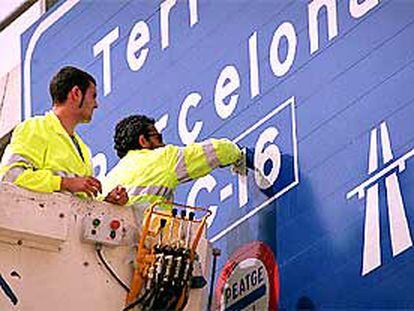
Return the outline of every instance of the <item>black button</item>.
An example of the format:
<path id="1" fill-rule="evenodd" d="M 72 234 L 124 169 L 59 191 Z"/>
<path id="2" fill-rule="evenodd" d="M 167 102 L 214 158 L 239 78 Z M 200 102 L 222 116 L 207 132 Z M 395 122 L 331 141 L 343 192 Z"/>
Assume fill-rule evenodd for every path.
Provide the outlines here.
<path id="1" fill-rule="evenodd" d="M 112 238 L 113 240 L 116 236 L 116 233 L 113 229 L 110 233 L 111 240 Z"/>

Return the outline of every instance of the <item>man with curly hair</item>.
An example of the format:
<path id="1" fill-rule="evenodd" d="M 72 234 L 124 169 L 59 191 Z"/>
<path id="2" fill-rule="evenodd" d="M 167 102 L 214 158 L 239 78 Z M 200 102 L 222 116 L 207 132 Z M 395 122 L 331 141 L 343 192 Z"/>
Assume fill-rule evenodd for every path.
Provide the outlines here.
<path id="1" fill-rule="evenodd" d="M 117 185 L 121 185 L 126 188 L 129 198 L 127 205 L 136 205 L 142 203 L 146 206 L 150 203 L 160 199 L 172 200 L 175 188 L 180 184 L 205 176 L 216 168 L 230 165 L 235 163 L 241 159 L 242 153 L 238 146 L 227 139 L 212 139 L 199 143 L 194 143 L 184 147 L 180 147 L 169 144 L 164 144 L 162 136 L 155 127 L 155 120 L 142 115 L 132 115 L 120 121 L 116 126 L 114 139 L 116 151 L 121 161 L 112 169 L 103 182 L 103 193 Z M 165 204 L 164 208 L 169 209 L 171 205 Z"/>

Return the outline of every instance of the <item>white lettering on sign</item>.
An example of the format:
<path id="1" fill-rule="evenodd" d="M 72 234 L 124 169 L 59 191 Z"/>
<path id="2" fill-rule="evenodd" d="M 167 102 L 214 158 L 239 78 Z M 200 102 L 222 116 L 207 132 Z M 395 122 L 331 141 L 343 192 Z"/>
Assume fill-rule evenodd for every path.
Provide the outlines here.
<path id="1" fill-rule="evenodd" d="M 93 171 L 94 169 L 95 173 L 94 176 L 99 179 L 101 179 L 105 177 L 107 172 L 107 161 L 106 157 L 104 153 L 97 153 L 92 159 Z M 99 171 L 97 174 L 96 170 L 100 170 Z"/>
<path id="2" fill-rule="evenodd" d="M 296 35 L 293 24 L 285 22 L 279 26 L 274 34 L 269 53 L 270 66 L 275 76 L 282 76 L 287 73 L 293 64 L 296 53 Z M 35 47 L 44 32 L 73 7 L 79 1 L 75 0 L 65 2 L 52 14 L 45 18 L 38 26 L 31 37 L 27 48 L 24 63 L 24 115 L 26 119 L 31 116 L 31 71 L 32 59 Z M 326 9 L 326 14 L 329 41 L 339 35 L 338 29 L 337 0 L 311 0 L 308 5 L 308 33 L 310 45 L 310 54 L 314 54 L 319 48 L 319 18 L 321 10 Z M 131 30 L 127 46 L 126 56 L 128 65 L 132 71 L 137 71 L 142 68 L 148 56 L 148 49 L 144 46 L 150 42 L 149 28 L 141 24 L 135 24 Z M 111 92 L 112 71 L 111 60 L 111 49 L 115 42 L 120 36 L 120 28 L 118 25 L 93 45 L 93 57 L 103 56 L 102 66 L 103 78 L 103 94 L 107 97 Z M 260 95 L 260 84 L 259 73 L 257 32 L 253 31 L 248 40 L 248 47 L 251 99 Z M 170 44 L 170 14 L 172 9 L 176 4 L 177 0 L 165 0 L 160 5 L 160 41 L 161 49 L 165 50 Z M 380 0 L 349 0 L 349 12 L 353 18 L 360 18 L 364 16 L 379 4 Z M 197 0 L 188 0 L 189 22 L 191 28 L 199 22 L 198 5 Z M 223 109 L 218 108 L 219 116 L 230 114 L 238 95 L 234 95 L 231 102 L 227 103 L 228 107 L 223 106 L 219 96 L 217 97 L 216 108 L 218 103 Z M 284 61 L 280 61 L 277 54 L 280 41 L 283 36 L 288 40 L 288 52 Z M 218 83 L 218 88 L 224 93 L 225 86 Z M 227 97 L 222 94 L 221 100 Z M 239 73 L 235 67 L 233 71 Z"/>
<path id="3" fill-rule="evenodd" d="M 308 25 L 309 29 L 310 49 L 311 54 L 315 53 L 319 48 L 319 40 L 318 21 L 319 11 L 324 7 L 328 12 L 327 16 L 328 24 L 328 35 L 329 41 L 338 35 L 337 7 L 336 0 L 314 0 L 309 3 L 308 10 Z"/>
<path id="4" fill-rule="evenodd" d="M 377 5 L 379 4 L 379 0 L 365 0 L 361 2 L 360 0 L 350 0 L 349 3 L 349 9 L 351 16 L 355 18 L 359 18 L 363 16 L 367 13 Z"/>
<path id="5" fill-rule="evenodd" d="M 103 90 L 104 96 L 108 95 L 111 91 L 111 62 L 110 53 L 111 45 L 118 39 L 119 35 L 119 27 L 116 27 L 93 46 L 93 53 L 95 57 L 101 54 L 103 55 Z"/>
<path id="6" fill-rule="evenodd" d="M 293 64 L 294 59 L 296 54 L 296 50 L 297 42 L 296 33 L 293 25 L 289 22 L 285 22 L 278 27 L 274 33 L 271 43 L 270 47 L 269 56 L 271 68 L 275 76 L 280 77 L 284 76 L 289 70 Z M 279 49 L 280 41 L 284 36 L 287 40 L 288 48 L 286 57 L 284 61 L 279 60 Z"/>
<path id="7" fill-rule="evenodd" d="M 196 201 L 198 195 L 200 191 L 205 190 L 206 190 L 210 193 L 213 191 L 217 184 L 217 183 L 216 179 L 212 176 L 208 175 L 206 176 L 196 180 L 191 189 L 188 195 L 186 205 L 193 206 L 197 206 Z M 212 205 L 207 208 L 212 212 L 212 215 L 208 218 L 207 222 L 207 226 L 210 227 L 216 216 L 216 214 L 218 206 L 216 205 Z"/>
<path id="8" fill-rule="evenodd" d="M 262 189 L 266 189 L 273 185 L 279 175 L 280 170 L 281 166 L 281 154 L 279 149 L 274 142 L 278 135 L 279 135 L 279 131 L 274 127 L 269 127 L 260 135 L 256 144 L 255 148 L 254 161 L 256 170 L 255 171 L 255 177 L 257 185 Z M 272 167 L 269 173 L 266 174 L 265 169 L 265 163 L 269 161 L 272 163 Z"/>
<path id="9" fill-rule="evenodd" d="M 167 48 L 169 45 L 169 17 L 171 9 L 176 5 L 176 0 L 167 0 L 163 2 L 162 2 L 160 6 L 160 10 L 161 38 L 161 46 L 163 50 Z"/>
<path id="10" fill-rule="evenodd" d="M 138 21 L 132 28 L 130 32 L 125 53 L 128 66 L 133 71 L 139 71 L 145 63 L 149 53 L 149 48 L 145 47 L 150 41 L 150 30 L 148 24 L 144 21 Z M 96 57 L 102 54 L 103 59 L 102 63 L 103 81 L 103 95 L 106 96 L 110 94 L 112 89 L 112 77 L 111 54 L 111 49 L 115 42 L 120 37 L 120 28 L 118 25 L 108 33 L 101 39 L 93 45 L 93 55 Z M 166 0 L 160 4 L 160 41 L 162 50 L 166 49 L 170 43 L 170 21 L 170 12 L 177 2 L 176 0 Z M 190 28 L 198 23 L 198 0 L 188 0 L 189 20 Z M 30 97 L 30 87 L 28 90 Z"/>
<path id="11" fill-rule="evenodd" d="M 150 38 L 150 32 L 147 23 L 143 21 L 140 21 L 135 24 L 130 33 L 127 46 L 127 61 L 130 69 L 134 71 L 138 71 L 144 64 L 149 52 L 149 48 L 143 48 L 149 42 Z M 140 53 L 137 55 L 138 51 Z"/>
<path id="12" fill-rule="evenodd" d="M 190 21 L 190 26 L 193 27 L 197 22 L 198 24 L 198 0 L 189 0 Z"/>
<path id="13" fill-rule="evenodd" d="M 260 94 L 260 90 L 259 67 L 258 55 L 257 38 L 257 32 L 255 32 L 250 36 L 249 41 L 249 56 L 250 84 L 250 88 L 251 98 L 255 98 L 256 96 Z"/>
<path id="14" fill-rule="evenodd" d="M 164 51 L 169 45 L 170 39 L 169 41 L 170 34 L 169 27 L 170 21 L 169 23 L 170 13 L 171 9 L 177 4 L 177 0 L 167 0 L 162 2 L 160 6 L 160 19 L 161 47 Z M 198 23 L 198 4 L 197 0 L 188 0 L 189 12 L 189 23 L 191 28 Z"/>
<path id="15" fill-rule="evenodd" d="M 231 65 L 227 65 L 221 72 L 218 78 L 216 83 L 214 100 L 215 106 L 216 111 L 220 118 L 225 119 L 229 117 L 233 112 L 236 107 L 239 96 L 239 94 L 235 93 L 240 86 L 240 77 L 238 71 L 236 67 Z"/>
<path id="16" fill-rule="evenodd" d="M 178 132 L 182 142 L 186 145 L 190 144 L 195 142 L 197 138 L 201 131 L 203 123 L 202 121 L 196 121 L 192 129 L 188 129 L 187 125 L 187 121 L 188 113 L 190 108 L 196 108 L 200 102 L 202 98 L 199 93 L 190 93 L 185 99 L 182 105 L 179 113 L 178 124 Z"/>
<path id="17" fill-rule="evenodd" d="M 164 114 L 156 121 L 154 125 L 155 127 L 160 133 L 168 126 L 169 116 L 168 114 Z"/>

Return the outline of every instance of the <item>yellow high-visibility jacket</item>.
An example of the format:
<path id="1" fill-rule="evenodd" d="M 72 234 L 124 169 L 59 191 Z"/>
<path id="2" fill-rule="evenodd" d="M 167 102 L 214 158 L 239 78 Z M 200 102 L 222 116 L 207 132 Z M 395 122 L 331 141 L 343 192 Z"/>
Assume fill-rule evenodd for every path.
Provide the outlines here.
<path id="1" fill-rule="evenodd" d="M 118 185 L 121 185 L 126 188 L 129 198 L 127 205 L 132 205 L 138 203 L 150 203 L 160 199 L 172 200 L 175 189 L 179 184 L 205 176 L 214 169 L 232 164 L 239 160 L 241 156 L 241 152 L 237 145 L 226 139 L 211 139 L 203 142 L 191 144 L 185 147 L 179 147 L 170 145 L 152 150 L 147 149 L 135 150 L 130 150 L 109 173 L 103 181 L 102 184 L 104 194 L 108 192 Z M 170 208 L 166 204 L 163 208 Z"/>
<path id="2" fill-rule="evenodd" d="M 57 117 L 53 112 L 49 112 L 42 116 L 38 116 L 28 119 L 16 127 L 12 136 L 11 142 L 6 149 L 1 162 L 0 171 L 0 181 L 11 182 L 21 187 L 40 192 L 48 192 L 59 191 L 62 177 L 89 176 L 93 174 L 90 150 L 76 133 L 74 136 L 78 143 L 84 160 L 83 161 L 73 141 L 69 135 L 65 130 Z"/>

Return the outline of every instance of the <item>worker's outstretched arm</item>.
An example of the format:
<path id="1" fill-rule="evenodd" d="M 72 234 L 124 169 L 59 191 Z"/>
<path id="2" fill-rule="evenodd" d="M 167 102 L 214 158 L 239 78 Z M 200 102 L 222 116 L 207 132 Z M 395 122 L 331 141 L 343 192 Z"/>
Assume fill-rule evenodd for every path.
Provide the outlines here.
<path id="1" fill-rule="evenodd" d="M 173 165 L 175 174 L 177 178 L 177 182 L 181 183 L 199 178 L 206 175 L 216 168 L 223 167 L 236 163 L 241 158 L 241 151 L 237 145 L 227 139 L 210 139 L 200 143 L 191 144 L 183 148 L 178 148 Z"/>

